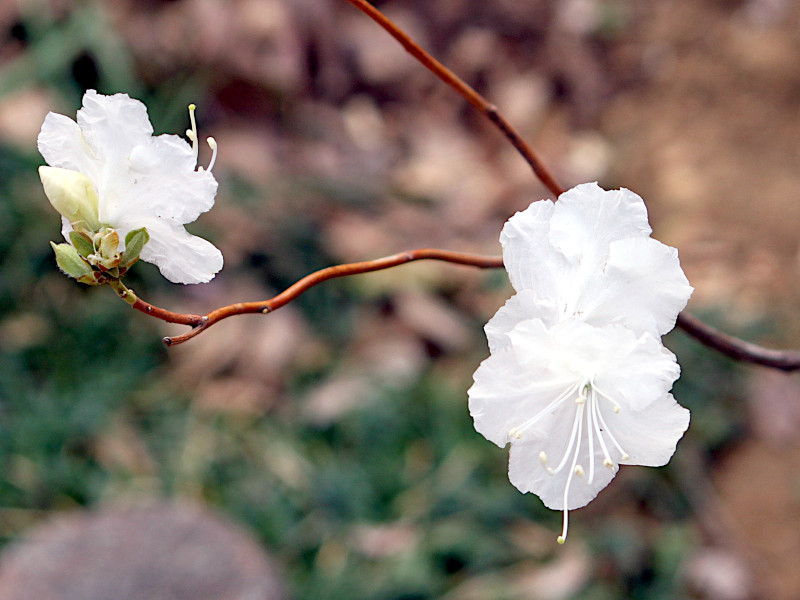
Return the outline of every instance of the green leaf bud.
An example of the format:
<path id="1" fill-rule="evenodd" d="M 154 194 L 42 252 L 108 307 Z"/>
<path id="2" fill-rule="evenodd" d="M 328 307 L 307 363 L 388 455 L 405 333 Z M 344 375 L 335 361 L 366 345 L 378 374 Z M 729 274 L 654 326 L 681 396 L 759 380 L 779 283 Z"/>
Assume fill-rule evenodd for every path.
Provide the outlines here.
<path id="1" fill-rule="evenodd" d="M 135 263 L 139 258 L 141 251 L 150 238 L 149 234 L 145 228 L 140 228 L 129 232 L 126 236 L 125 241 L 125 250 L 122 255 L 121 264 L 128 267 Z"/>
<path id="2" fill-rule="evenodd" d="M 88 235 L 74 231 L 68 232 L 72 244 L 77 250 L 80 255 L 85 258 L 94 252 L 94 247 L 91 240 Z"/>
<path id="3" fill-rule="evenodd" d="M 92 275 L 92 269 L 80 255 L 75 247 L 67 243 L 57 244 L 50 242 L 55 254 L 58 267 L 67 275 L 75 279 L 79 279 Z"/>

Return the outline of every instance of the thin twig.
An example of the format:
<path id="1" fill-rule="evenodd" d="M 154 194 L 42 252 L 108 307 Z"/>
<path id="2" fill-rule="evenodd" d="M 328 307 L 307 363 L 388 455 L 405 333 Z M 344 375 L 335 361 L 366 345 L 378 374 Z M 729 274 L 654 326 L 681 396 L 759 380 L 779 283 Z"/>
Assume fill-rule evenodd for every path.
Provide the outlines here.
<path id="1" fill-rule="evenodd" d="M 270 299 L 262 301 L 238 303 L 216 309 L 204 316 L 175 313 L 154 306 L 138 298 L 132 307 L 144 313 L 171 323 L 188 325 L 193 328 L 187 333 L 172 337 L 165 337 L 164 342 L 168 345 L 175 345 L 185 342 L 221 320 L 236 315 L 258 313 L 267 314 L 287 304 L 315 285 L 330 279 L 381 270 L 418 260 L 436 260 L 482 268 L 503 268 L 502 256 L 487 256 L 456 252 L 438 249 L 416 249 L 369 261 L 337 265 L 316 271 L 301 279 L 281 293 Z"/>
<path id="2" fill-rule="evenodd" d="M 696 317 L 684 312 L 678 315 L 677 326 L 706 346 L 715 350 L 735 360 L 756 364 L 788 372 L 800 370 L 800 352 L 792 350 L 775 350 L 756 345 L 724 333 L 704 323 Z"/>
<path id="3" fill-rule="evenodd" d="M 565 190 L 556 180 L 537 153 L 532 149 L 511 124 L 499 112 L 496 106 L 490 103 L 466 83 L 422 48 L 387 17 L 365 0 L 347 0 L 359 10 L 374 20 L 402 45 L 404 49 L 441 80 L 453 88 L 469 103 L 488 118 L 505 136 L 531 167 L 538 178 L 556 197 L 562 194 Z"/>

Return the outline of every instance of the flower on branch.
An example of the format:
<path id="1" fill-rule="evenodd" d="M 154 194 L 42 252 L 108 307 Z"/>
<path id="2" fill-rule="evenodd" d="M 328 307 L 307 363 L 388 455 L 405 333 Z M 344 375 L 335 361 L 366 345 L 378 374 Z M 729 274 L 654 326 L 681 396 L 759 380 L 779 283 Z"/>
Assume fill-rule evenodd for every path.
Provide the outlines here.
<path id="1" fill-rule="evenodd" d="M 622 464 L 660 466 L 667 463 L 689 423 L 689 412 L 677 404 L 669 392 L 680 371 L 674 355 L 661 345 L 660 336 L 672 329 L 692 290 L 679 265 L 677 251 L 651 238 L 644 201 L 630 190 L 604 191 L 595 184 L 583 184 L 561 195 L 558 202 L 538 201 L 506 222 L 502 235 L 504 263 L 516 292 L 485 326 L 491 355 L 477 369 L 469 395 L 469 407 L 477 431 L 502 448 L 510 442 L 509 479 L 520 491 L 536 493 L 549 508 L 565 511 L 561 543 L 567 538 L 569 510 L 585 506 L 610 482 Z"/>
<path id="2" fill-rule="evenodd" d="M 168 280 L 178 283 L 208 282 L 223 267 L 222 253 L 208 241 L 188 233 L 184 227 L 213 206 L 217 183 L 210 170 L 216 156 L 216 144 L 212 138 L 207 139 L 214 153 L 209 169 L 197 168 L 198 143 L 192 105 L 189 110 L 193 128 L 186 133 L 192 144 L 175 135 L 154 135 L 144 104 L 124 94 L 105 96 L 89 89 L 83 97 L 83 106 L 77 113 L 77 121 L 52 112 L 47 115 L 38 138 L 38 147 L 49 166 L 39 168 L 46 195 L 54 207 L 62 214 L 62 234 L 81 254 L 89 266 L 119 276 L 120 271 L 139 258 L 156 265 Z M 127 253 L 128 265 L 121 264 L 128 242 L 133 242 L 139 253 Z"/>

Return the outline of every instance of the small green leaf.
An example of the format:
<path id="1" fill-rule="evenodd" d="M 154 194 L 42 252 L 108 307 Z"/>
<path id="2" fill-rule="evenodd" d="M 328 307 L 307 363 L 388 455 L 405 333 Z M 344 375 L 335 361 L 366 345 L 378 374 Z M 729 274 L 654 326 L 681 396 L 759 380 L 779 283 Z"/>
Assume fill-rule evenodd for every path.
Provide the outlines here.
<path id="1" fill-rule="evenodd" d="M 151 238 L 145 227 L 128 232 L 124 241 L 126 247 L 121 260 L 122 265 L 129 267 L 139 259 L 139 255 L 144 246 Z"/>
<path id="2" fill-rule="evenodd" d="M 85 262 L 74 246 L 64 243 L 56 245 L 55 243 L 51 242 L 56 258 L 58 266 L 66 275 L 78 279 L 92 274 L 92 270 L 89 264 Z"/>
<path id="3" fill-rule="evenodd" d="M 94 252 L 94 248 L 91 239 L 85 234 L 74 231 L 70 231 L 69 235 L 71 243 L 82 257 L 87 257 Z"/>

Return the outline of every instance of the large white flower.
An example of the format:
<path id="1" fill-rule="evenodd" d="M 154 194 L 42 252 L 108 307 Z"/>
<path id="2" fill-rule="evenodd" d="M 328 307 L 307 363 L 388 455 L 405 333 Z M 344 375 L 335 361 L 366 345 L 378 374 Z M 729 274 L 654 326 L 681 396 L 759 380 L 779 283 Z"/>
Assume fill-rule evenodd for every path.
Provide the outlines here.
<path id="1" fill-rule="evenodd" d="M 546 200 L 538 201 L 509 219 L 501 234 L 504 262 L 515 291 L 533 290 L 536 315 L 549 324 L 573 316 L 595 325 L 620 323 L 638 333 L 648 331 L 654 336 L 663 335 L 674 327 L 677 315 L 685 306 L 693 290 L 680 267 L 677 250 L 649 237 L 651 232 L 642 198 L 627 189 L 605 191 L 595 183 L 580 184 L 562 194 L 556 203 Z"/>
<path id="2" fill-rule="evenodd" d="M 660 344 L 660 336 L 672 329 L 692 290 L 678 262 L 677 251 L 651 238 L 643 199 L 626 189 L 606 192 L 591 182 L 562 193 L 557 203 L 544 200 L 513 216 L 506 224 L 501 235 L 504 263 L 516 292 L 485 326 L 491 355 L 477 369 L 469 395 L 469 406 L 477 431 L 502 448 L 510 442 L 509 477 L 518 490 L 536 493 L 549 508 L 564 509 L 564 528 L 559 541 L 566 539 L 569 510 L 586 505 L 610 482 L 621 464 L 659 466 L 667 463 L 689 422 L 689 412 L 677 404 L 669 392 L 680 371 L 674 356 Z"/>
<path id="3" fill-rule="evenodd" d="M 77 113 L 77 123 L 64 115 L 48 113 L 38 138 L 38 147 L 49 166 L 40 169 L 46 192 L 55 206 L 68 200 L 74 205 L 76 201 L 72 192 L 80 187 L 76 182 L 79 176 L 69 176 L 64 170 L 79 173 L 91 182 L 89 207 L 96 206 L 98 223 L 116 230 L 121 240 L 131 231 L 145 227 L 150 239 L 141 252 L 141 258 L 156 265 L 168 280 L 179 283 L 197 283 L 209 281 L 222 268 L 223 258 L 219 250 L 209 242 L 188 233 L 184 227 L 213 206 L 217 183 L 210 170 L 197 169 L 197 141 L 193 123 L 192 145 L 176 135 L 155 135 L 144 105 L 125 94 L 105 96 L 89 89 L 83 97 L 83 106 Z M 62 210 L 62 232 L 68 241 L 73 226 Z M 70 194 L 60 192 L 68 186 Z"/>
<path id="4" fill-rule="evenodd" d="M 520 491 L 536 493 L 548 508 L 564 510 L 564 524 L 560 542 L 567 538 L 568 510 L 585 506 L 611 481 L 621 464 L 659 466 L 667 463 L 689 422 L 689 411 L 678 405 L 668 391 L 680 372 L 674 356 L 647 332 L 637 335 L 618 323 L 595 327 L 571 316 L 550 326 L 529 315 L 525 301 L 531 294 L 525 290 L 510 300 L 486 326 L 492 354 L 477 369 L 469 395 L 469 407 L 477 431 L 502 448 L 510 442 L 509 479 Z"/>

